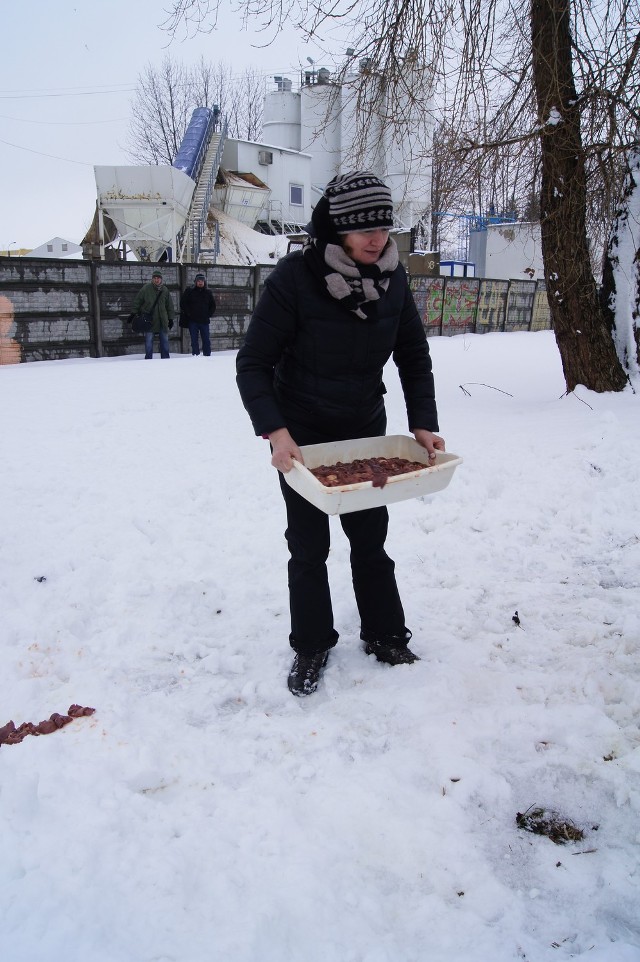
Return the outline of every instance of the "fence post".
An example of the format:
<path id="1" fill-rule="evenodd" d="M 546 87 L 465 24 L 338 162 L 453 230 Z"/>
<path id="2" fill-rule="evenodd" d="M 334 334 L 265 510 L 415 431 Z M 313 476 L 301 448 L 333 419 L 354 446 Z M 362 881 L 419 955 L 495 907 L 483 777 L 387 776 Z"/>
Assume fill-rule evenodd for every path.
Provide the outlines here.
<path id="1" fill-rule="evenodd" d="M 103 344 L 99 295 L 97 279 L 97 262 L 91 259 L 90 264 L 90 323 L 91 339 L 95 357 L 103 357 Z"/>
<path id="2" fill-rule="evenodd" d="M 474 311 L 472 329 L 472 333 L 477 334 L 477 324 L 479 307 L 480 299 L 480 294 L 482 287 L 482 279 L 478 279 L 478 285 L 476 290 L 475 307 Z"/>
<path id="3" fill-rule="evenodd" d="M 180 301 L 187 286 L 186 278 L 187 274 L 187 267 L 183 262 L 179 262 L 179 298 L 177 319 L 180 326 Z M 180 339 L 181 353 L 188 353 L 187 348 L 187 341 L 188 329 L 179 326 L 180 334 Z"/>
<path id="4" fill-rule="evenodd" d="M 537 282 L 533 281 L 533 294 L 531 298 L 531 308 L 528 321 L 527 330 L 529 333 L 532 329 L 532 326 L 534 314 L 535 305 L 536 293 Z"/>
<path id="5" fill-rule="evenodd" d="M 252 266 L 253 276 L 253 293 L 252 314 L 254 312 L 259 299 L 260 277 L 260 266 L 256 264 Z"/>

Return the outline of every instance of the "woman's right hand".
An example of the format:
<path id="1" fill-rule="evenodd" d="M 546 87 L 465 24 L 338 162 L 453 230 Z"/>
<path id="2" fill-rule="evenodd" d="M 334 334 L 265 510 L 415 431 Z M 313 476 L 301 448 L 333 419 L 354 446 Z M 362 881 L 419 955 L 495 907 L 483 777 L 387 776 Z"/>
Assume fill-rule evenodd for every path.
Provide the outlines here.
<path id="1" fill-rule="evenodd" d="M 281 472 L 286 473 L 292 469 L 292 458 L 304 465 L 304 461 L 300 450 L 286 428 L 280 428 L 268 435 L 272 448 L 272 457 L 271 462 L 274 467 Z"/>

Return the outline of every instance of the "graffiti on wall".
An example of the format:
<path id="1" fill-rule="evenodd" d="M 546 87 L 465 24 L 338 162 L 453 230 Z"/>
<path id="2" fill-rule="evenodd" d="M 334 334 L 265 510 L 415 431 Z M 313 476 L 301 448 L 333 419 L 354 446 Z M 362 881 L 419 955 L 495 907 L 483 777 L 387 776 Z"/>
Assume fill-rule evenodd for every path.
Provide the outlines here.
<path id="1" fill-rule="evenodd" d="M 410 287 L 425 329 L 427 336 L 450 335 L 465 333 L 485 333 L 493 331 L 548 330 L 551 326 L 550 314 L 544 281 L 497 280 L 489 279 L 413 276 L 410 280 Z"/>
<path id="2" fill-rule="evenodd" d="M 457 334 L 472 333 L 475 328 L 475 318 L 480 280 L 470 278 L 449 278 L 446 282 L 444 293 L 442 319 L 442 334 L 449 336 Z"/>
<path id="3" fill-rule="evenodd" d="M 421 318 L 426 332 L 427 336 L 435 336 L 441 333 L 443 305 L 443 295 L 445 283 L 444 277 L 413 276 L 410 280 L 410 286 Z"/>

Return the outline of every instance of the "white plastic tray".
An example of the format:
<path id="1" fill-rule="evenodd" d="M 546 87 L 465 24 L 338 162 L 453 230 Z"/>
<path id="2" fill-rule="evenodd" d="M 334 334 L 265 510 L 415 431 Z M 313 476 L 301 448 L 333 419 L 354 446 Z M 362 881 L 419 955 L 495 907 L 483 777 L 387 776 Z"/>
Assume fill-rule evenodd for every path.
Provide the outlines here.
<path id="1" fill-rule="evenodd" d="M 379 506 L 440 491 L 448 485 L 455 469 L 463 460 L 455 454 L 437 452 L 435 461 L 430 465 L 428 454 L 412 437 L 400 435 L 357 439 L 304 446 L 300 448 L 305 464 L 294 461 L 292 470 L 284 474 L 284 478 L 291 487 L 312 504 L 329 515 L 342 514 Z M 425 468 L 389 478 L 384 487 L 374 487 L 371 481 L 335 487 L 324 486 L 311 472 L 311 468 L 372 457 L 398 457 L 425 463 Z"/>

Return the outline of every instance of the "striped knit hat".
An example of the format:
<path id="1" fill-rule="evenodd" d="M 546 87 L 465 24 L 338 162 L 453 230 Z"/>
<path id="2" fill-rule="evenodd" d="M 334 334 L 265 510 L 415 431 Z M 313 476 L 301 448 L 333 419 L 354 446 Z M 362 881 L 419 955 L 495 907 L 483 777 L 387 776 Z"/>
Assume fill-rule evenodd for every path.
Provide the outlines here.
<path id="1" fill-rule="evenodd" d="M 339 175 L 332 179 L 326 187 L 324 194 L 329 206 L 328 215 L 332 226 L 338 235 L 356 231 L 364 231 L 379 228 L 387 230 L 393 228 L 393 208 L 390 189 L 379 178 L 369 171 L 358 171 Z"/>

